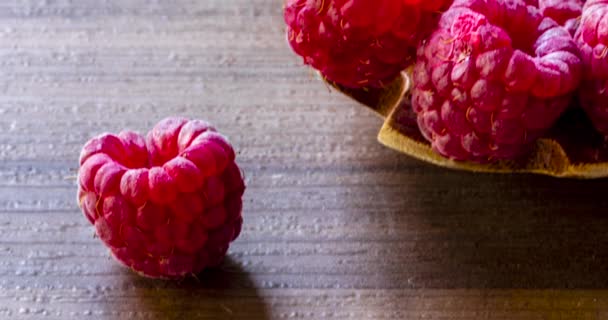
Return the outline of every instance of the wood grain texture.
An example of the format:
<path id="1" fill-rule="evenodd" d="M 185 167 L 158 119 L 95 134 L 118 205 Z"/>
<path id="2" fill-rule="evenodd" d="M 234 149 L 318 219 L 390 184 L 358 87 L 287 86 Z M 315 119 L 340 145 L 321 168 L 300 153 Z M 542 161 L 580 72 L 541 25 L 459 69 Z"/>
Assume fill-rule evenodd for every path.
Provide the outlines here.
<path id="1" fill-rule="evenodd" d="M 524 175 L 490 175 L 455 172 L 429 166 L 386 149 L 375 141 L 381 120 L 323 84 L 293 56 L 284 41 L 280 0 L 0 0 L 0 319 L 608 319 L 608 181 L 568 181 Z M 76 206 L 74 180 L 79 148 L 95 134 L 129 128 L 144 132 L 168 114 L 210 119 L 231 139 L 239 151 L 238 160 L 246 172 L 249 187 L 245 197 L 243 234 L 230 249 L 228 260 L 221 268 L 179 283 L 141 279 L 113 262 Z"/>

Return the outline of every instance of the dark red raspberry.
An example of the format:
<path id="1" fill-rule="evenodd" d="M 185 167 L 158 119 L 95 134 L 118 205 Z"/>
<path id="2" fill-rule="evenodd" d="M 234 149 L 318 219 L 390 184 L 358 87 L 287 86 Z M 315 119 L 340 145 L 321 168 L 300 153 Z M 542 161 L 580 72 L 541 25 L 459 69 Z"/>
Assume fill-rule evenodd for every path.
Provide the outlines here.
<path id="1" fill-rule="evenodd" d="M 415 58 L 415 47 L 422 38 L 430 33 L 439 15 L 439 11 L 448 8 L 450 0 L 287 0 L 284 14 L 289 42 L 295 52 L 303 57 L 305 63 L 320 71 L 327 79 L 348 87 L 380 87 L 394 79 Z"/>
<path id="2" fill-rule="evenodd" d="M 580 87 L 579 94 L 581 104 L 594 124 L 597 130 L 608 137 L 608 1 L 604 0 L 588 0 L 585 4 L 583 12 L 581 25 L 576 36 L 577 42 L 580 48 L 584 67 L 583 81 Z"/>
<path id="3" fill-rule="evenodd" d="M 159 122 L 145 138 L 131 131 L 123 131 L 119 135 L 103 134 L 86 143 L 80 156 L 79 187 L 78 195 L 80 207 L 89 221 L 95 226 L 97 235 L 110 249 L 116 259 L 144 276 L 158 278 L 179 278 L 198 273 L 206 267 L 217 265 L 223 258 L 231 241 L 238 237 L 242 223 L 242 197 L 245 187 L 239 168 L 235 162 L 235 154 L 230 144 L 208 122 L 179 118 L 169 118 Z"/>
<path id="4" fill-rule="evenodd" d="M 571 97 L 579 82 L 581 71 L 579 51 L 570 34 L 550 18 L 544 18 L 536 7 L 527 4 L 522 0 L 457 0 L 443 16 L 437 29 L 425 44 L 419 48 L 418 59 L 413 75 L 412 104 L 416 113 L 421 131 L 439 153 L 452 159 L 485 162 L 500 159 L 511 159 L 519 155 L 551 126 L 568 105 Z"/>

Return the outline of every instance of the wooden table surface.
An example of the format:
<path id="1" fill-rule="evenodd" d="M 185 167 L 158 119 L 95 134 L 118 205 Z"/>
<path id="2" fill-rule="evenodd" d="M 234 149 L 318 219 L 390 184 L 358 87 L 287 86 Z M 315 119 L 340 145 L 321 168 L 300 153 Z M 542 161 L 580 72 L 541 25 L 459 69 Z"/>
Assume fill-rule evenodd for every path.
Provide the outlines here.
<path id="1" fill-rule="evenodd" d="M 484 175 L 449 171 L 429 166 L 382 147 L 374 139 L 382 120 L 322 84 L 291 52 L 284 41 L 280 0 L 8 0 L 0 2 L 0 319 L 566 319 L 608 319 L 608 181 L 569 181 L 525 175 Z M 77 207 L 74 177 L 80 147 L 95 134 L 129 128 L 144 132 L 169 114 L 208 119 L 230 138 L 239 151 L 238 160 L 246 172 L 248 187 L 244 208 L 245 225 L 241 237 L 233 244 L 223 267 L 203 273 L 199 282 L 191 279 L 176 283 L 141 279 L 112 260 Z"/>

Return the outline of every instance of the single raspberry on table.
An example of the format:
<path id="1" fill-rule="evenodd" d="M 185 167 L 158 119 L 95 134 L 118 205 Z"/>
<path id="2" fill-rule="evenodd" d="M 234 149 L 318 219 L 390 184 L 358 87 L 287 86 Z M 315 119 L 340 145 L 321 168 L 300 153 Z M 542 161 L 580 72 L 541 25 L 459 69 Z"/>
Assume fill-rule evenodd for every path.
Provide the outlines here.
<path id="1" fill-rule="evenodd" d="M 570 34 L 550 18 L 544 18 L 538 9 L 520 0 L 457 0 L 443 16 L 437 29 L 418 51 L 418 60 L 413 71 L 412 105 L 418 116 L 419 129 L 437 152 L 452 159 L 482 162 L 515 158 L 524 152 L 528 146 L 544 133 L 566 109 L 581 77 L 580 53 Z"/>
<path id="2" fill-rule="evenodd" d="M 446 10 L 452 0 L 288 0 L 284 11 L 288 40 L 294 51 L 303 58 L 305 63 L 320 71 L 327 79 L 347 87 L 381 87 L 391 81 L 405 68 L 413 62 L 417 45 L 421 39 L 430 34 L 442 10 Z"/>
<path id="3" fill-rule="evenodd" d="M 198 273 L 206 267 L 218 265 L 226 254 L 229 244 L 238 237 L 242 224 L 242 198 L 245 188 L 240 170 L 235 161 L 235 154 L 229 142 L 207 122 L 180 118 L 168 118 L 158 123 L 146 137 L 130 131 L 123 131 L 117 135 L 103 134 L 86 142 L 80 155 L 79 186 L 78 194 L 79 204 L 86 218 L 95 226 L 96 234 L 109 247 L 115 259 L 146 277 L 174 279 Z"/>
<path id="4" fill-rule="evenodd" d="M 597 130 L 608 138 L 608 1 L 604 0 L 588 0 L 585 4 L 583 11 L 581 25 L 576 35 L 577 44 L 580 48 L 584 67 L 583 80 L 579 92 L 580 103 L 591 119 Z"/>

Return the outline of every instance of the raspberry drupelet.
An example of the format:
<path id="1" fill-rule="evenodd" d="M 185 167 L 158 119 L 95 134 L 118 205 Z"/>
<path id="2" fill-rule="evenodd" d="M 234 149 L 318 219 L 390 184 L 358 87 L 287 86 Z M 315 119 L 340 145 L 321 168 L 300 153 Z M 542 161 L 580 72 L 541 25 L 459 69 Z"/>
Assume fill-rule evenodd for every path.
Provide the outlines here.
<path id="1" fill-rule="evenodd" d="M 568 31 L 573 35 L 574 35 L 579 25 L 584 2 L 581 0 L 538 0 L 541 12 L 545 17 L 549 17 L 556 21 L 559 24 L 565 26 Z"/>

